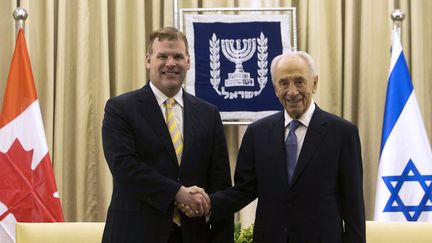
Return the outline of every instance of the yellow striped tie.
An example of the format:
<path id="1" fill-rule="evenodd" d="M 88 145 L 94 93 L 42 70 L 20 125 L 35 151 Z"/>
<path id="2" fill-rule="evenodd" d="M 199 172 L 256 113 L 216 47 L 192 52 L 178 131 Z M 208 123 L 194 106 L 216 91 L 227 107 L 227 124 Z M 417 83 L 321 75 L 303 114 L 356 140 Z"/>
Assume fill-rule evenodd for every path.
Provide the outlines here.
<path id="1" fill-rule="evenodd" d="M 166 109 L 166 121 L 171 137 L 174 147 L 177 158 L 178 163 L 180 166 L 181 162 L 181 159 L 183 151 L 183 141 L 181 136 L 180 129 L 177 125 L 177 124 L 172 107 L 175 101 L 173 98 L 169 98 L 165 101 Z"/>
<path id="2" fill-rule="evenodd" d="M 175 101 L 173 98 L 169 98 L 165 101 L 166 111 L 166 121 L 171 137 L 175 150 L 178 164 L 180 165 L 181 164 L 181 160 L 183 149 L 183 141 L 181 136 L 179 126 L 178 128 L 177 124 L 172 107 Z M 179 226 L 181 226 L 180 215 L 180 211 L 176 208 L 174 208 L 173 221 L 175 223 Z"/>

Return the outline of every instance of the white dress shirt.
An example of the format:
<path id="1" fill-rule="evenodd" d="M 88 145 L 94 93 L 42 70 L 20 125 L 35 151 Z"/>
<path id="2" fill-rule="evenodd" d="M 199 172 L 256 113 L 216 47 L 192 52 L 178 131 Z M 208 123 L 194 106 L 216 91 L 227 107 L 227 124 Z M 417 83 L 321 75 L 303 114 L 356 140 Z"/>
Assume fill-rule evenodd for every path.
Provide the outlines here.
<path id="1" fill-rule="evenodd" d="M 308 128 L 313 114 L 316 107 L 314 101 L 312 100 L 310 105 L 309 107 L 303 115 L 298 119 L 297 120 L 301 123 L 297 129 L 296 128 L 295 133 L 297 137 L 297 154 L 296 159 L 298 160 L 299 155 L 303 144 L 306 132 Z M 288 124 L 293 120 L 292 116 L 291 118 L 285 109 L 284 113 L 285 121 L 285 139 L 286 141 L 289 131 Z"/>
<path id="2" fill-rule="evenodd" d="M 172 97 L 176 101 L 173 105 L 174 116 L 176 120 L 177 125 L 180 130 L 181 137 L 182 137 L 184 142 L 183 131 L 184 130 L 183 123 L 183 113 L 184 109 L 183 94 L 183 89 L 180 89 L 178 93 Z M 166 107 L 164 103 L 168 97 L 163 93 L 150 81 L 150 87 L 155 95 L 156 98 L 165 120 L 166 120 Z"/>

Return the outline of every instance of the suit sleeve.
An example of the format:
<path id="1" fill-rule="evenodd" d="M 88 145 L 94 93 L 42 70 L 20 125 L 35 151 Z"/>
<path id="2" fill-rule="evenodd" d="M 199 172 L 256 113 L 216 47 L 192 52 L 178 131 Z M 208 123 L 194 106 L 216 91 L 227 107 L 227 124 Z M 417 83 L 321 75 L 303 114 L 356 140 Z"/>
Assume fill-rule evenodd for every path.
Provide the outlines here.
<path id="1" fill-rule="evenodd" d="M 235 186 L 223 191 L 220 191 L 210 195 L 212 206 L 212 211 L 211 220 L 217 220 L 240 210 L 254 200 L 257 196 L 257 186 L 254 153 L 254 135 L 250 126 L 245 132 L 238 155 L 234 179 L 235 179 Z"/>
<path id="2" fill-rule="evenodd" d="M 365 213 L 363 193 L 363 175 L 361 151 L 361 147 L 359 135 L 357 127 L 352 126 L 351 133 L 347 134 L 345 141 L 342 146 L 340 182 L 341 190 L 342 214 L 345 228 L 343 238 L 343 242 L 356 243 L 365 243 Z"/>
<path id="3" fill-rule="evenodd" d="M 124 187 L 127 189 L 117 191 L 123 193 L 120 197 L 130 199 L 143 200 L 157 209 L 161 211 L 166 211 L 172 204 L 174 198 L 181 185 L 175 181 L 162 175 L 148 166 L 146 162 L 139 159 L 134 137 L 134 131 L 129 116 L 125 113 L 128 109 L 125 103 L 121 103 L 117 100 L 111 98 L 106 104 L 102 130 L 103 147 L 106 159 L 114 180 L 117 182 L 115 186 Z"/>
<path id="4" fill-rule="evenodd" d="M 211 166 L 208 181 L 208 194 L 228 188 L 232 185 L 231 178 L 229 160 L 227 146 L 222 123 L 219 113 L 216 110 L 215 115 L 215 128 L 213 129 L 214 135 L 214 140 Z M 216 243 L 223 242 L 232 243 L 234 238 L 234 214 L 228 214 L 227 216 L 217 221 L 211 222 L 211 242 Z"/>

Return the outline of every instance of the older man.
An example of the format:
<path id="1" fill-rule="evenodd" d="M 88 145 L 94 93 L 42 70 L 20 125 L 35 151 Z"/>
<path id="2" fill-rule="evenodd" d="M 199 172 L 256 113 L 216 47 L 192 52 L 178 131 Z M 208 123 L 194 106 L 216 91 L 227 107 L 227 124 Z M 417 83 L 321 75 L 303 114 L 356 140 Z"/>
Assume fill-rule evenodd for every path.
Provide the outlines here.
<path id="1" fill-rule="evenodd" d="M 235 186 L 227 190 L 215 193 L 210 195 L 212 208 L 210 220 L 216 220 L 239 210 L 256 198 L 258 202 L 254 227 L 254 242 L 277 243 L 317 243 L 321 242 L 348 243 L 365 242 L 365 218 L 362 179 L 362 169 L 361 146 L 357 127 L 348 121 L 320 109 L 311 98 L 317 89 L 318 79 L 311 56 L 303 51 L 282 54 L 273 60 L 271 70 L 276 95 L 285 109 L 280 112 L 257 121 L 250 125 L 246 131 L 239 151 L 235 174 Z"/>

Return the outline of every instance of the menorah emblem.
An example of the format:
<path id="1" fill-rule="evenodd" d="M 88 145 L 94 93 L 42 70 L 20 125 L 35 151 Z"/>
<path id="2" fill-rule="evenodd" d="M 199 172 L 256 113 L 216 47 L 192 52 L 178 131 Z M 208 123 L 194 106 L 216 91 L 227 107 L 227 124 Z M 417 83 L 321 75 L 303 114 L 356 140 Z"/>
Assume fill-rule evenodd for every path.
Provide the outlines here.
<path id="1" fill-rule="evenodd" d="M 236 39 L 235 41 L 232 39 L 225 39 L 221 40 L 222 50 L 225 57 L 230 61 L 235 63 L 235 71 L 228 74 L 228 79 L 225 79 L 225 87 L 240 86 L 254 86 L 254 79 L 250 77 L 250 73 L 244 71 L 242 63 L 250 59 L 254 54 L 256 50 L 256 40 L 254 37 L 249 39 L 242 39 L 244 40 Z M 243 47 L 241 47 L 241 42 L 243 42 Z M 235 42 L 236 46 L 233 46 Z"/>
<path id="2" fill-rule="evenodd" d="M 209 40 L 210 66 L 210 82 L 216 92 L 225 99 L 251 99 L 261 94 L 266 85 L 268 78 L 268 38 L 261 32 L 259 38 L 242 39 L 244 40 L 236 39 L 237 40 L 229 39 L 221 40 L 217 38 L 215 32 Z M 257 50 L 257 74 L 258 90 L 253 90 L 249 87 L 245 90 L 240 89 L 235 87 L 247 86 L 251 86 L 255 87 L 254 79 L 250 77 L 250 73 L 244 71 L 242 63 L 248 61 L 254 54 Z M 227 59 L 236 64 L 234 73 L 229 73 L 224 85 L 220 85 L 221 77 L 220 49 L 222 49 L 224 55 Z M 226 90 L 225 87 L 231 87 L 231 90 Z M 243 48 L 241 45 L 243 41 Z M 234 42 L 236 45 L 234 48 Z"/>

